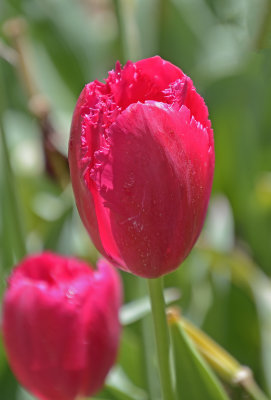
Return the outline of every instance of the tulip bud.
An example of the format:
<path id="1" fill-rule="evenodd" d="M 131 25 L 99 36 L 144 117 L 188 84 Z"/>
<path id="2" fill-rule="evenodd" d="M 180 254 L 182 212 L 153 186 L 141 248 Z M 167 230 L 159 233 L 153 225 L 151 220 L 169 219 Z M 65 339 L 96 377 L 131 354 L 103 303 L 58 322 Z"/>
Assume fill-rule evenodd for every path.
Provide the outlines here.
<path id="1" fill-rule="evenodd" d="M 120 333 L 120 325 L 118 317 L 118 313 L 121 301 L 121 282 L 115 270 L 104 260 L 100 260 L 98 264 L 98 270 L 93 270 L 86 264 L 74 258 L 63 257 L 52 253 L 44 253 L 40 255 L 31 256 L 22 261 L 14 270 L 9 279 L 3 303 L 3 336 L 8 358 L 12 369 L 21 384 L 39 399 L 46 400 L 73 400 L 79 396 L 89 396 L 95 394 L 102 386 L 106 376 L 116 359 Z"/>
<path id="2" fill-rule="evenodd" d="M 150 278 L 154 278 L 172 271 L 186 258 L 198 237 L 203 225 L 211 190 L 214 166 L 214 148 L 213 135 L 206 105 L 195 89 L 191 80 L 177 67 L 159 57 L 154 57 L 133 63 L 129 61 L 122 70 L 118 62 L 115 70 L 111 71 L 104 84 L 96 80 L 86 85 L 79 98 L 73 116 L 69 148 L 69 161 L 73 188 L 79 213 L 88 232 L 99 251 L 116 265 L 139 276 Z"/>

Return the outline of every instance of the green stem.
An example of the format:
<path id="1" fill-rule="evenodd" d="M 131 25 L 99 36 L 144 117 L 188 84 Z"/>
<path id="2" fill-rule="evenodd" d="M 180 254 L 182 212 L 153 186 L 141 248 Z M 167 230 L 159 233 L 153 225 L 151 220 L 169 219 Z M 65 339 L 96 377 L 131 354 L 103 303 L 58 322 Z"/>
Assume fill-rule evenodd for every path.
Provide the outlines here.
<path id="1" fill-rule="evenodd" d="M 9 222 L 11 225 L 13 236 L 13 249 L 10 249 L 10 254 L 14 252 L 17 261 L 24 257 L 27 251 L 26 250 L 25 237 L 22 224 L 21 216 L 19 208 L 17 195 L 14 180 L 15 180 L 13 172 L 11 166 L 8 148 L 5 135 L 3 123 L 4 107 L 5 104 L 3 94 L 4 89 L 4 85 L 1 84 L 0 111 L 0 137 L 2 152 L 1 150 L 2 158 L 2 174 L 6 174 L 3 177 L 2 184 L 5 185 L 6 197 L 8 202 L 8 206 L 10 211 L 9 216 Z M 0 72 L 0 83 L 4 83 L 3 82 L 2 75 Z"/>
<path id="2" fill-rule="evenodd" d="M 158 362 L 161 384 L 161 388 L 163 396 L 163 400 L 175 400 L 175 397 L 173 387 L 173 382 L 170 363 L 170 350 L 169 333 L 166 316 L 165 309 L 165 303 L 163 293 L 163 277 L 148 280 L 149 290 L 150 295 L 156 342 L 157 350 Z"/>
<path id="3" fill-rule="evenodd" d="M 159 398 L 160 389 L 157 385 L 157 371 L 153 367 L 153 354 L 155 351 L 155 344 L 152 337 L 149 333 L 152 328 L 152 324 L 151 315 L 147 315 L 143 318 L 141 318 L 140 323 L 142 341 L 143 347 L 143 351 L 144 373 L 146 381 L 145 380 L 148 393 L 150 399 L 155 399 Z M 138 279 L 138 290 L 137 297 L 140 298 L 148 297 L 148 291 L 147 284 L 146 280 Z"/>
<path id="4" fill-rule="evenodd" d="M 10 218 L 10 222 L 12 222 L 13 228 L 14 249 L 15 251 L 16 259 L 19 260 L 25 256 L 27 252 L 25 242 L 22 225 L 20 213 L 19 211 L 14 182 L 14 177 L 11 168 L 7 146 L 4 132 L 2 123 L 0 122 L 1 139 L 2 143 L 3 164 L 5 165 L 5 186 L 7 191 L 7 195 L 9 204 L 9 208 L 11 209 Z"/>

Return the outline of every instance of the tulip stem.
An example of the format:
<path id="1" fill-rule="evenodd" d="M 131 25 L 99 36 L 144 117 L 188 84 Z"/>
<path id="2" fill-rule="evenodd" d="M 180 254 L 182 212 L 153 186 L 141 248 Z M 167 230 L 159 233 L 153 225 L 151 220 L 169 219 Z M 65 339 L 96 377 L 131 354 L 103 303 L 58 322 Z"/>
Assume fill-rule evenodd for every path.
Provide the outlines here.
<path id="1" fill-rule="evenodd" d="M 163 277 L 153 279 L 148 279 L 148 283 L 151 303 L 152 312 L 156 342 L 158 362 L 158 365 L 161 383 L 162 396 L 163 400 L 175 400 L 175 397 L 173 387 L 173 380 L 170 359 L 170 339 L 165 310 L 165 304 L 163 292 Z"/>

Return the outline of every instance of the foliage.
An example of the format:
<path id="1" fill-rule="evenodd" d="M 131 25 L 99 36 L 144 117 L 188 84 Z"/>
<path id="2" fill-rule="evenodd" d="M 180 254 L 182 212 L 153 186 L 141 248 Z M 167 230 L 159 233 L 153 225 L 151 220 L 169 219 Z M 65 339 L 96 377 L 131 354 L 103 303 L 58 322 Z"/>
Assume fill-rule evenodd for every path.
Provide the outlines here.
<path id="1" fill-rule="evenodd" d="M 182 296 L 175 302 L 189 320 L 202 329 L 234 356 L 242 364 L 251 367 L 259 386 L 271 396 L 271 268 L 270 264 L 271 230 L 271 73 L 271 57 L 270 42 L 271 9 L 269 0 L 230 0 L 226 2 L 219 0 L 77 0 L 3 0 L 0 5 L 1 36 L 0 41 L 0 127 L 7 143 L 11 168 L 5 159 L 4 142 L 1 143 L 0 197 L 1 201 L 0 240 L 0 289 L 2 294 L 11 267 L 19 259 L 24 250 L 20 240 L 21 229 L 29 253 L 45 248 L 65 254 L 75 254 L 94 263 L 98 255 L 83 228 L 76 211 L 71 187 L 67 180 L 65 162 L 71 117 L 76 100 L 84 84 L 95 79 L 102 79 L 118 59 L 123 63 L 129 58 L 133 60 L 158 54 L 177 65 L 191 77 L 208 105 L 215 136 L 216 166 L 212 199 L 204 229 L 196 247 L 180 269 L 166 277 L 166 286 L 179 288 Z M 130 323 L 125 326 L 117 367 L 109 377 L 105 390 L 96 398 L 105 399 L 159 399 L 153 344 L 150 334 L 152 327 L 148 311 L 140 302 L 139 307 L 132 304 Z M 3 350 L 0 346 L 0 400 L 25 400 L 29 398 L 13 377 L 6 362 Z M 122 272 L 126 303 L 146 296 L 145 285 Z M 231 399 L 246 399 L 245 390 L 224 383 Z M 22 18 L 18 35 L 7 21 L 18 16 Z M 27 75 L 23 72 L 20 56 L 24 59 Z M 20 215 L 20 223 L 14 212 L 17 208 Z M 200 364 L 196 355 L 194 359 L 198 369 Z M 140 317 L 134 315 L 141 307 Z M 182 333 L 182 343 L 188 343 Z"/>

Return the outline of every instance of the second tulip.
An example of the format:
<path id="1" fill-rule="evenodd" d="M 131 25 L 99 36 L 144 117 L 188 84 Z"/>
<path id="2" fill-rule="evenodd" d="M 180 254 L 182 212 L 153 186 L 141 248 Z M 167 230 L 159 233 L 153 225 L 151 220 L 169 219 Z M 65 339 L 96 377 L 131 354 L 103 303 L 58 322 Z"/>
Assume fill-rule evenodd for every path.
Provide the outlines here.
<path id="1" fill-rule="evenodd" d="M 87 264 L 74 258 L 65 257 L 50 253 L 44 253 L 39 255 L 31 256 L 22 261 L 14 270 L 9 280 L 3 303 L 3 332 L 4 342 L 10 364 L 13 371 L 19 382 L 39 399 L 44 400 L 73 400 L 79 397 L 90 396 L 97 392 L 102 386 L 106 376 L 115 361 L 118 348 L 120 332 L 120 324 L 118 318 L 118 313 L 121 301 L 121 285 L 117 272 L 103 259 L 98 264 L 98 270 L 92 270 Z"/>

